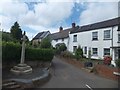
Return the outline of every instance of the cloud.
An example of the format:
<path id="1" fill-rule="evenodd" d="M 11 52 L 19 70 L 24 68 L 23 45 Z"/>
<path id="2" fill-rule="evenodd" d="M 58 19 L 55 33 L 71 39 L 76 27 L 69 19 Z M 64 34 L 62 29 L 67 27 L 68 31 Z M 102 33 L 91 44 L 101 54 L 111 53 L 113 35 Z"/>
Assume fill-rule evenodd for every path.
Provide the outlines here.
<path id="1" fill-rule="evenodd" d="M 118 3 L 116 2 L 102 2 L 100 3 L 95 2 L 87 4 L 87 6 L 86 10 L 83 11 L 80 16 L 80 25 L 91 24 L 97 22 L 99 22 L 105 20 L 111 19 L 117 17 L 118 17 Z"/>
<path id="2" fill-rule="evenodd" d="M 36 12 L 30 11 L 22 18 L 24 19 L 20 19 L 20 21 L 27 24 L 31 25 L 35 24 L 33 25 L 39 25 L 47 27 L 51 26 L 60 21 L 65 19 L 66 18 L 67 18 L 71 15 L 73 6 L 74 6 L 74 3 L 68 3 L 60 2 L 62 3 L 54 2 L 55 3 L 51 2 L 48 2 L 44 3 L 40 3 L 36 4 L 34 10 Z"/>

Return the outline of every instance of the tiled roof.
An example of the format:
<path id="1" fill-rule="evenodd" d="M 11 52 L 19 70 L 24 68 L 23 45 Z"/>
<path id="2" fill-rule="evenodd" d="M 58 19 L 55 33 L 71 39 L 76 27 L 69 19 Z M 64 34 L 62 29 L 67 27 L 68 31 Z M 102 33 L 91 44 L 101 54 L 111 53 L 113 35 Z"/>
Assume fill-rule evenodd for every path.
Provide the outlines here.
<path id="1" fill-rule="evenodd" d="M 70 33 L 72 34 L 73 33 L 81 32 L 93 30 L 103 28 L 105 28 L 118 25 L 120 24 L 120 17 L 119 17 L 117 18 L 116 18 L 104 21 L 96 23 L 83 26 L 80 26 L 80 28 L 76 30 L 72 30 Z"/>
<path id="2" fill-rule="evenodd" d="M 69 33 L 71 30 L 75 30 L 79 28 L 78 26 L 74 28 L 69 28 L 56 33 L 50 34 L 49 37 L 53 40 L 65 38 L 69 37 Z"/>
<path id="3" fill-rule="evenodd" d="M 33 40 L 37 39 L 41 39 L 45 37 L 44 36 L 48 33 L 50 32 L 48 31 L 43 32 L 45 31 L 38 33 L 33 39 Z"/>

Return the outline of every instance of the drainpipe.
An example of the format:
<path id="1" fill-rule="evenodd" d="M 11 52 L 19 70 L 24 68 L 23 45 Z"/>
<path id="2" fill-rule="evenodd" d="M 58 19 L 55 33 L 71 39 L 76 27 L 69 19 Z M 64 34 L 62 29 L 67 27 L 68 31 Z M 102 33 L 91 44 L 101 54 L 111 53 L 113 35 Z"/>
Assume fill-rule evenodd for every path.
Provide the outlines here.
<path id="1" fill-rule="evenodd" d="M 112 28 L 112 36 L 111 43 L 111 47 L 113 47 L 113 26 Z"/>
<path id="2" fill-rule="evenodd" d="M 112 37 L 111 41 L 112 53 L 112 62 L 114 63 L 112 63 L 115 67 L 115 61 L 114 58 L 115 60 L 114 55 L 115 55 L 113 47 L 113 28 L 115 27 L 112 27 Z"/>

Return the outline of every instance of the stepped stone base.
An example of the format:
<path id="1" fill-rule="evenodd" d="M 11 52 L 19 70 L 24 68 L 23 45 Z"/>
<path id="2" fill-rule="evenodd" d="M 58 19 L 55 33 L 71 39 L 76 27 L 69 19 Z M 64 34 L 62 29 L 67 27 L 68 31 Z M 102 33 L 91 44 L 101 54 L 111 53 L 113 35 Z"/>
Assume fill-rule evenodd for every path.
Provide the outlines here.
<path id="1" fill-rule="evenodd" d="M 18 65 L 13 67 L 12 69 L 11 67 L 11 71 L 16 74 L 22 74 L 31 73 L 32 71 L 32 70 L 31 66 L 29 66 L 26 64 L 18 64 Z"/>

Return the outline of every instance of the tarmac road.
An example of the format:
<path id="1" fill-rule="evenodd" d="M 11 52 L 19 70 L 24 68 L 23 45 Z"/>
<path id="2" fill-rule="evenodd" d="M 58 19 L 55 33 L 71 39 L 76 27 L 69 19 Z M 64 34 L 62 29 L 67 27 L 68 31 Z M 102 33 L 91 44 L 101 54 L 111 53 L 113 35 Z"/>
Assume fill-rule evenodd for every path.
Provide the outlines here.
<path id="1" fill-rule="evenodd" d="M 51 72 L 52 76 L 50 80 L 45 84 L 41 87 L 39 88 L 88 88 L 88 90 L 94 90 L 94 88 L 113 88 L 113 89 L 114 90 L 114 88 L 119 88 L 118 87 L 118 82 L 113 80 L 107 79 L 96 75 L 92 73 L 87 72 L 76 67 L 74 67 L 74 66 L 63 61 L 58 58 L 54 57 L 53 62 L 52 70 Z"/>

